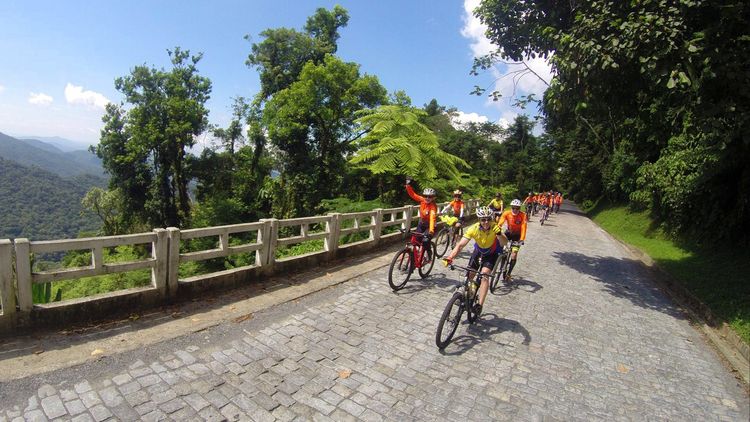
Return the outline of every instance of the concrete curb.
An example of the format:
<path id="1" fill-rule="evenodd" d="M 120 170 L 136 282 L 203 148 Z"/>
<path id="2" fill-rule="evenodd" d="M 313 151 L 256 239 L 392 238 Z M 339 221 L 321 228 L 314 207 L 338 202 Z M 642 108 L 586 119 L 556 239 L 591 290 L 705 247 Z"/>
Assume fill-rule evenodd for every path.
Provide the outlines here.
<path id="1" fill-rule="evenodd" d="M 653 279 L 661 289 L 695 321 L 694 327 L 700 330 L 708 341 L 730 367 L 732 371 L 737 373 L 736 377 L 742 381 L 746 389 L 750 389 L 750 346 L 743 341 L 724 321 L 720 323 L 708 306 L 690 292 L 675 278 L 658 265 L 648 254 L 616 238 L 599 225 L 593 220 L 588 218 L 609 237 L 622 246 L 631 256 L 637 260 L 654 275 Z"/>

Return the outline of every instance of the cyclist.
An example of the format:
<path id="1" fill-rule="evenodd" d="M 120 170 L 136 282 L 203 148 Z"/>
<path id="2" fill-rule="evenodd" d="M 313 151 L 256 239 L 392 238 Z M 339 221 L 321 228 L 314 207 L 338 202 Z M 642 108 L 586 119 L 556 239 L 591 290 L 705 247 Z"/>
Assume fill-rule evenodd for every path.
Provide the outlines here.
<path id="1" fill-rule="evenodd" d="M 514 199 L 511 203 L 511 210 L 504 212 L 501 217 L 498 223 L 498 227 L 502 228 L 503 223 L 507 224 L 507 229 L 504 233 L 508 240 L 518 242 L 522 245 L 524 243 L 527 229 L 527 217 L 525 213 L 520 210 L 521 202 L 519 199 Z M 512 247 L 508 273 L 503 275 L 506 282 L 511 281 L 511 273 L 517 261 L 517 256 L 521 245 Z"/>
<path id="2" fill-rule="evenodd" d="M 446 214 L 452 211 L 452 214 L 458 219 L 454 226 L 458 229 L 464 225 L 465 221 L 465 205 L 462 199 L 462 191 L 457 189 L 453 193 L 453 200 L 446 205 L 441 211 L 441 214 Z M 452 241 L 456 238 L 452 239 Z"/>
<path id="3" fill-rule="evenodd" d="M 425 188 L 422 193 L 422 196 L 415 193 L 411 185 L 411 178 L 406 178 L 406 190 L 409 196 L 420 204 L 419 215 L 419 221 L 416 230 L 417 233 L 423 233 L 427 234 L 423 238 L 424 243 L 429 243 L 430 237 L 434 235 L 437 211 L 437 206 L 435 202 L 436 191 L 431 188 Z"/>
<path id="4" fill-rule="evenodd" d="M 555 199 L 555 213 L 559 213 L 559 210 L 562 203 L 562 194 L 559 192 L 557 192 Z"/>
<path id="5" fill-rule="evenodd" d="M 504 209 L 504 206 L 502 198 L 502 194 L 501 192 L 497 192 L 495 197 L 488 205 L 491 211 L 498 215 L 502 213 Z"/>
<path id="6" fill-rule="evenodd" d="M 489 275 L 494 267 L 501 250 L 500 227 L 494 221 L 494 213 L 489 207 L 486 206 L 477 208 L 476 213 L 479 221 L 468 228 L 465 232 L 463 237 L 458 243 L 445 260 L 450 264 L 472 238 L 475 242 L 474 250 L 469 260 L 468 266 L 481 271 L 482 276 L 479 292 L 479 300 L 475 305 L 474 312 L 477 316 L 481 314 L 482 307 L 486 297 L 489 286 L 489 278 L 483 275 Z M 469 273 L 469 278 L 472 283 L 476 273 Z"/>
<path id="7" fill-rule="evenodd" d="M 525 207 L 525 211 L 527 215 L 531 215 L 534 204 L 536 200 L 536 198 L 533 192 L 529 192 L 526 198 L 524 199 L 523 204 Z"/>

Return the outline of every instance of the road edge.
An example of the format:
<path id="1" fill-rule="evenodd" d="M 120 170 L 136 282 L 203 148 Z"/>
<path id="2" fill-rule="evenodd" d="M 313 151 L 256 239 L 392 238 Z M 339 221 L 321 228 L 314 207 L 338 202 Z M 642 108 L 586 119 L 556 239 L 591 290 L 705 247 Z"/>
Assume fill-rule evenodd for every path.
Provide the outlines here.
<path id="1" fill-rule="evenodd" d="M 721 359 L 728 367 L 735 377 L 743 383 L 746 393 L 750 394 L 750 348 L 724 321 L 717 325 L 718 320 L 706 305 L 684 287 L 681 282 L 658 265 L 649 255 L 637 248 L 615 237 L 584 213 L 586 217 L 612 239 L 620 245 L 647 270 L 652 273 L 656 285 L 692 319 L 692 326 L 698 330 L 718 354 Z M 714 322 L 718 327 L 711 326 L 710 322 Z"/>

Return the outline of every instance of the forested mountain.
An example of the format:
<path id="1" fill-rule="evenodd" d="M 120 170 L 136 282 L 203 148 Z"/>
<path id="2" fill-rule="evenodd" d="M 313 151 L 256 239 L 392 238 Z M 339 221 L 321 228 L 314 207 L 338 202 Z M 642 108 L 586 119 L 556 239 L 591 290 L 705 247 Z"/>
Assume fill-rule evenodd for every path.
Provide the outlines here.
<path id="1" fill-rule="evenodd" d="M 63 151 L 53 145 L 34 139 L 19 139 L 0 133 L 0 157 L 13 161 L 24 166 L 36 166 L 66 178 L 84 174 L 89 174 L 104 177 L 101 161 L 93 154 L 85 150 L 71 151 Z"/>
<path id="2" fill-rule="evenodd" d="M 93 215 L 81 216 L 81 200 L 91 186 L 105 186 L 104 179 L 89 175 L 81 175 L 66 179 L 38 167 L 27 167 L 0 157 L 0 195 L 3 199 L 0 203 L 0 238 L 11 238 L 26 237 L 32 240 L 74 238 L 82 231 L 92 231 L 98 228 L 99 222 Z"/>

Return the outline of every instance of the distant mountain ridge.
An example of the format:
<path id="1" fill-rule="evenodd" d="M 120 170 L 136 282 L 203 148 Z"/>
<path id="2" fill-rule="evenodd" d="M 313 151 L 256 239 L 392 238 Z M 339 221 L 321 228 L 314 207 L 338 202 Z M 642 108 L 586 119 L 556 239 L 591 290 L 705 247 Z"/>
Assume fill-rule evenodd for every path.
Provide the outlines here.
<path id="1" fill-rule="evenodd" d="M 82 150 L 87 150 L 89 146 L 89 143 L 72 140 L 56 136 L 48 137 L 29 135 L 25 136 L 14 136 L 15 138 L 23 140 L 33 140 L 40 141 L 47 145 L 51 145 L 63 152 L 66 152 Z"/>
<path id="2" fill-rule="evenodd" d="M 0 133 L 0 157 L 13 161 L 23 166 L 30 167 L 34 166 L 56 174 L 62 177 L 67 178 L 88 174 L 100 177 L 106 177 L 100 159 L 90 152 L 85 150 L 79 150 L 65 151 L 57 146 L 35 139 L 19 139 Z"/>

